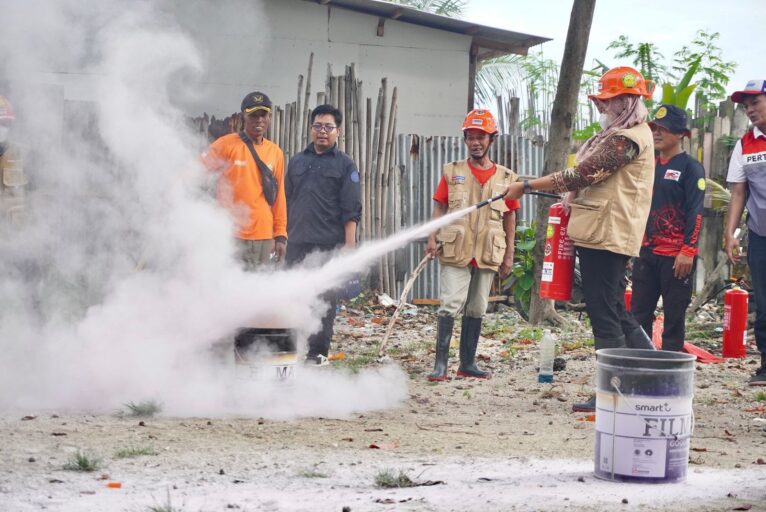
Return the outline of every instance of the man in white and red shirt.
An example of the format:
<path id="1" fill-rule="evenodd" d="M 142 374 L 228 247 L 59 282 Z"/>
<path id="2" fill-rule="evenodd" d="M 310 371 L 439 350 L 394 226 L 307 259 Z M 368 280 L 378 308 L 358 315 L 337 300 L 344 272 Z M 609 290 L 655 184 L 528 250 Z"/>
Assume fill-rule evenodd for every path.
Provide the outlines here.
<path id="1" fill-rule="evenodd" d="M 739 224 L 744 208 L 747 207 L 748 246 L 747 257 L 756 304 L 755 338 L 757 348 L 761 356 L 761 365 L 748 383 L 754 386 L 766 386 L 766 79 L 750 80 L 744 90 L 735 92 L 732 96 L 732 101 L 743 105 L 749 119 L 753 125 L 753 129 L 744 135 L 735 147 L 730 162 L 727 179 L 730 184 L 731 195 L 725 227 L 725 247 L 729 260 L 735 263 L 739 260 L 738 248 L 739 244 L 734 234 Z"/>

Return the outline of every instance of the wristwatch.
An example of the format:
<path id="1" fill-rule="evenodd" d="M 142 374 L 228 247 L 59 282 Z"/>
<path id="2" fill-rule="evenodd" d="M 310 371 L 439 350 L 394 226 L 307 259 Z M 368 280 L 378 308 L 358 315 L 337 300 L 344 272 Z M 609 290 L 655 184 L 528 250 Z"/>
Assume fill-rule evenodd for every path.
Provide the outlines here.
<path id="1" fill-rule="evenodd" d="M 532 190 L 531 188 L 528 180 L 523 180 L 523 193 L 527 194 L 528 193 Z"/>

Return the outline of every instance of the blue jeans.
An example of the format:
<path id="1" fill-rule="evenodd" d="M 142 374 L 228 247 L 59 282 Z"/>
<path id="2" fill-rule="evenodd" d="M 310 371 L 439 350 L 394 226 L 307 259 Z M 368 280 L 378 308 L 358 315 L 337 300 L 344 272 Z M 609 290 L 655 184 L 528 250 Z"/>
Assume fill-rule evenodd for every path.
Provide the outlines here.
<path id="1" fill-rule="evenodd" d="M 763 358 L 766 358 L 766 237 L 758 235 L 749 229 L 748 238 L 748 244 L 747 257 L 756 304 L 756 317 L 754 329 L 755 333 L 756 345 Z"/>

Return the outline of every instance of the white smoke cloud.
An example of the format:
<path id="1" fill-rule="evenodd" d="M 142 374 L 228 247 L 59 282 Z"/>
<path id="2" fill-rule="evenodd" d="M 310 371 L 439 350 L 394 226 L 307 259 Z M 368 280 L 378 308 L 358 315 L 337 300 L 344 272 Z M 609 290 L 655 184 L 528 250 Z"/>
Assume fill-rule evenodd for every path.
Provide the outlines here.
<path id="1" fill-rule="evenodd" d="M 364 371 L 354 376 L 338 372 L 299 371 L 290 387 L 272 380 L 244 382 L 210 350 L 214 343 L 229 339 L 240 326 L 293 327 L 302 340 L 318 328 L 326 306 L 318 297 L 385 253 L 436 227 L 414 229 L 350 253 L 342 253 L 323 266 L 252 274 L 242 273 L 234 256 L 231 218 L 204 189 L 210 178 L 199 162 L 200 142 L 187 128 L 172 95 L 192 77 L 205 75 L 206 59 L 176 23 L 166 2 L 103 0 L 12 0 L 3 4 L 4 29 L 0 34 L 0 86 L 16 106 L 18 117 L 14 132 L 29 147 L 27 167 L 33 179 L 26 223 L 20 228 L 0 219 L 0 355 L 0 410 L 48 408 L 111 410 L 127 402 L 152 399 L 162 402 L 170 414 L 210 415 L 232 413 L 272 417 L 312 415 L 343 416 L 355 411 L 391 407 L 406 397 L 406 376 L 395 367 Z M 241 1 L 240 7 L 257 11 L 259 3 Z"/>

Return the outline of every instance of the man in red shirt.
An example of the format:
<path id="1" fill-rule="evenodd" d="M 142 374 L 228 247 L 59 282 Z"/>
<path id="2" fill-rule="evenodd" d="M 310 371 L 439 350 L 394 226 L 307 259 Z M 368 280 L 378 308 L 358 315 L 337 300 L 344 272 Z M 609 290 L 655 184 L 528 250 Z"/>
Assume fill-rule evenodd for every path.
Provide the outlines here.
<path id="1" fill-rule="evenodd" d="M 438 312 L 435 369 L 428 379 L 432 381 L 446 381 L 449 349 L 455 317 L 462 312 L 459 377 L 489 378 L 490 374 L 479 369 L 474 362 L 481 329 L 482 318 L 486 311 L 491 284 L 496 272 L 503 278 L 510 273 L 513 264 L 516 211 L 520 206 L 517 200 L 493 201 L 488 207 L 475 210 L 429 236 L 426 253 L 440 259 L 440 291 L 441 305 Z M 444 165 L 442 178 L 433 197 L 433 219 L 464 208 L 503 193 L 517 177 L 514 172 L 491 161 L 488 152 L 498 133 L 495 121 L 491 113 L 485 110 L 473 110 L 466 117 L 463 124 L 464 141 L 469 151 L 469 159 Z"/>

